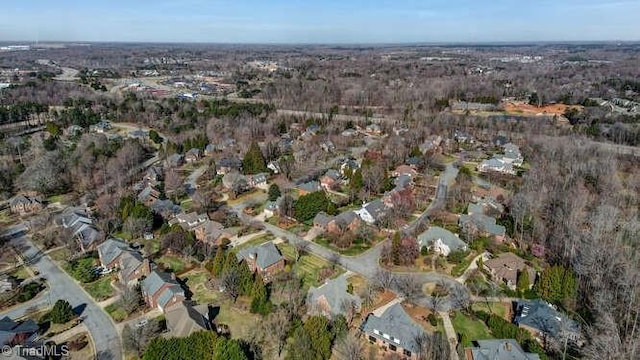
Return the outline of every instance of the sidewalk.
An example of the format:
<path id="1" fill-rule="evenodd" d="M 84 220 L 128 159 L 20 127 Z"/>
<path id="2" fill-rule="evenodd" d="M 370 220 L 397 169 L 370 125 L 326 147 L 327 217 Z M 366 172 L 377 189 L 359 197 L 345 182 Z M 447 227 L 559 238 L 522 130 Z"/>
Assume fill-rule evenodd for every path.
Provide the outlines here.
<path id="1" fill-rule="evenodd" d="M 442 319 L 446 335 L 450 345 L 450 353 L 451 351 L 450 360 L 460 360 L 457 351 L 457 337 L 456 333 L 449 316 L 448 312 L 438 312 Z"/>
<path id="2" fill-rule="evenodd" d="M 478 268 L 477 261 L 482 257 L 483 261 L 486 261 L 490 259 L 490 254 L 486 251 L 481 254 L 477 256 L 474 258 L 469 266 L 461 276 L 455 279 L 457 281 L 462 284 L 464 284 L 472 272 Z"/>

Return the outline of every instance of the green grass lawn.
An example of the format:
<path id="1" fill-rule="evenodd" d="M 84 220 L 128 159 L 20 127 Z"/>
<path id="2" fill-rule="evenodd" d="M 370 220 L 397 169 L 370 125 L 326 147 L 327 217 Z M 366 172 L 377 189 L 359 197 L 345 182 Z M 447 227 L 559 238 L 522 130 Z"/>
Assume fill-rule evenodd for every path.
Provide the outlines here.
<path id="1" fill-rule="evenodd" d="M 247 248 L 261 244 L 275 239 L 275 238 L 276 237 L 269 233 L 268 233 L 261 235 L 254 238 L 236 247 L 234 247 L 234 250 L 237 251 L 241 249 Z"/>
<path id="2" fill-rule="evenodd" d="M 123 231 L 119 231 L 121 232 L 114 233 L 113 236 L 124 240 L 132 240 L 133 237 L 131 233 Z"/>
<path id="3" fill-rule="evenodd" d="M 506 318 L 507 312 L 510 305 L 505 303 L 495 303 L 493 302 L 488 304 L 483 302 L 472 303 L 472 311 L 483 311 L 490 314 L 492 313 L 497 315 L 507 320 L 511 320 Z"/>
<path id="4" fill-rule="evenodd" d="M 48 202 L 51 203 L 57 203 L 62 201 L 64 195 L 56 195 L 48 198 Z"/>
<path id="5" fill-rule="evenodd" d="M 153 261 L 158 265 L 162 265 L 165 269 L 170 270 L 175 273 L 179 273 L 187 267 L 187 262 L 177 257 L 165 255 Z"/>
<path id="6" fill-rule="evenodd" d="M 69 259 L 70 253 L 68 249 L 64 248 L 60 248 L 60 249 L 53 251 L 47 254 L 53 259 L 53 260 L 57 262 L 61 262 L 66 260 Z"/>
<path id="7" fill-rule="evenodd" d="M 363 253 L 371 248 L 371 245 L 362 243 L 360 244 L 354 244 L 347 249 L 340 249 L 331 244 L 325 237 L 319 236 L 314 239 L 314 242 L 318 243 L 318 244 L 330 249 L 338 252 L 343 255 L 350 256 L 355 256 Z"/>
<path id="8" fill-rule="evenodd" d="M 220 301 L 220 293 L 216 290 L 210 290 L 205 287 L 206 282 L 210 276 L 206 270 L 196 269 L 182 275 L 181 279 L 186 282 L 187 287 L 192 294 L 192 300 L 196 301 L 199 304 L 214 304 Z"/>
<path id="9" fill-rule="evenodd" d="M 303 279 L 305 286 L 315 286 L 319 285 L 318 280 L 318 275 L 321 269 L 326 267 L 330 267 L 331 265 L 328 261 L 315 255 L 308 254 L 301 257 L 297 263 L 293 263 L 295 259 L 296 250 L 291 244 L 279 244 L 278 247 L 284 256 L 292 263 L 292 270 L 295 272 Z M 344 272 L 344 269 L 337 267 L 337 272 L 332 276 L 335 277 Z"/>
<path id="10" fill-rule="evenodd" d="M 126 311 L 122 308 L 119 302 L 117 302 L 107 306 L 104 310 L 110 315 L 115 322 L 120 322 L 126 319 L 128 315 L 127 315 Z"/>
<path id="11" fill-rule="evenodd" d="M 220 313 L 214 318 L 214 322 L 218 324 L 224 324 L 228 325 L 231 333 L 231 337 L 235 339 L 244 339 L 248 338 L 252 331 L 261 320 L 260 316 L 255 314 L 232 307 L 229 301 L 224 301 L 220 306 Z"/>
<path id="12" fill-rule="evenodd" d="M 23 265 L 24 266 L 21 266 L 9 273 L 9 275 L 15 277 L 15 278 L 20 280 L 24 280 L 28 279 L 32 277 L 32 272 L 28 267 Z"/>
<path id="13" fill-rule="evenodd" d="M 91 283 L 82 284 L 83 288 L 97 301 L 102 301 L 111 297 L 114 291 L 111 285 L 111 280 L 112 280 L 110 276 L 104 276 L 98 280 Z"/>
<path id="14" fill-rule="evenodd" d="M 464 347 L 471 346 L 471 341 L 477 340 L 492 339 L 493 337 L 489 330 L 481 320 L 474 319 L 458 311 L 457 310 L 451 318 L 456 333 L 461 334 L 465 334 L 466 338 L 463 344 Z"/>

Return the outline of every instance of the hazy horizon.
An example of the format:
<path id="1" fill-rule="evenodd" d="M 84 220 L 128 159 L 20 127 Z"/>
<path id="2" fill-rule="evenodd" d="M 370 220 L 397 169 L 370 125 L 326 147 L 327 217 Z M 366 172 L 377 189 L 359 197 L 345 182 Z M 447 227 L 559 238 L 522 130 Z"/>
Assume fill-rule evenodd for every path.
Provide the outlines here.
<path id="1" fill-rule="evenodd" d="M 71 0 L 50 1 L 35 0 L 5 4 L 5 10 L 0 16 L 0 41 L 43 42 L 93 42 L 243 44 L 332 44 L 411 44 L 492 43 L 592 42 L 640 41 L 640 23 L 636 19 L 636 14 L 640 13 L 640 1 L 620 0 L 543 0 L 527 3 L 510 0 L 477 1 L 469 0 L 435 0 L 428 3 L 416 0 L 343 0 L 312 1 L 282 0 L 265 1 L 255 0 L 238 1 L 220 0 L 152 1 L 142 0 L 133 2 L 121 0 L 86 2 Z"/>

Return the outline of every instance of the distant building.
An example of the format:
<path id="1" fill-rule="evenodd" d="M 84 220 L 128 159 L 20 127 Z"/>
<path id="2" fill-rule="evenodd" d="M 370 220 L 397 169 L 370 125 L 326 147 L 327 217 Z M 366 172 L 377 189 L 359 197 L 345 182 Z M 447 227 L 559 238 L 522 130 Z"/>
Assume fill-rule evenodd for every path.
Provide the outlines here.
<path id="1" fill-rule="evenodd" d="M 185 157 L 184 157 L 186 162 L 188 163 L 195 162 L 201 159 L 202 157 L 202 152 L 200 149 L 196 148 L 192 148 L 186 152 Z"/>
<path id="2" fill-rule="evenodd" d="M 285 259 L 272 241 L 270 241 L 263 244 L 240 250 L 237 254 L 238 261 L 245 260 L 252 272 L 259 272 L 263 277 L 265 281 L 268 281 L 271 276 L 284 269 Z"/>
<path id="3" fill-rule="evenodd" d="M 59 225 L 68 230 L 77 241 L 80 247 L 83 252 L 91 250 L 95 247 L 101 238 L 101 234 L 97 228 L 93 225 L 93 221 L 84 209 L 70 207 L 64 210 L 58 217 L 56 221 Z"/>
<path id="4" fill-rule="evenodd" d="M 18 195 L 10 199 L 10 211 L 15 214 L 24 215 L 31 213 L 38 212 L 44 208 L 43 202 L 38 197 L 34 197 L 23 195 Z"/>

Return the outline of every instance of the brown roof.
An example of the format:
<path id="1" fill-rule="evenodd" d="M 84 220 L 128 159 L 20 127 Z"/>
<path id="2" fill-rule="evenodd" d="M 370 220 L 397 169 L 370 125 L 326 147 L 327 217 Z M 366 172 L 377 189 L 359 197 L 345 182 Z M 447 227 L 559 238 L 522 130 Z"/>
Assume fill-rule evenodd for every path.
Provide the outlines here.
<path id="1" fill-rule="evenodd" d="M 166 310 L 165 315 L 168 328 L 171 330 L 171 335 L 175 337 L 185 337 L 195 332 L 203 330 L 210 330 L 211 327 L 208 318 L 208 305 L 205 304 L 194 306 L 186 302 L 182 302 L 175 305 Z"/>
<path id="2" fill-rule="evenodd" d="M 513 253 L 507 252 L 484 262 L 485 266 L 493 271 L 495 277 L 510 282 L 515 285 L 517 281 L 517 277 L 519 272 L 525 269 L 530 273 L 528 275 L 534 275 L 533 269 L 526 265 L 524 260 Z M 530 281 L 535 280 L 530 276 L 530 277 Z"/>

